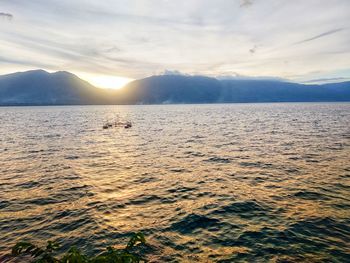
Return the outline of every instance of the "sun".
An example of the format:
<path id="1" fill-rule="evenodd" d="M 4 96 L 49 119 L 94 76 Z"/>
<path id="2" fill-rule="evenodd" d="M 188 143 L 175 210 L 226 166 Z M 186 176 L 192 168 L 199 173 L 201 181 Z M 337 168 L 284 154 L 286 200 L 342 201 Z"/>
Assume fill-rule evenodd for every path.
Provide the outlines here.
<path id="1" fill-rule="evenodd" d="M 133 79 L 128 78 L 124 77 L 108 75 L 97 74 L 83 73 L 76 73 L 79 77 L 87 81 L 91 84 L 99 88 L 110 89 L 119 89 L 126 85 L 128 83 L 132 81 Z"/>

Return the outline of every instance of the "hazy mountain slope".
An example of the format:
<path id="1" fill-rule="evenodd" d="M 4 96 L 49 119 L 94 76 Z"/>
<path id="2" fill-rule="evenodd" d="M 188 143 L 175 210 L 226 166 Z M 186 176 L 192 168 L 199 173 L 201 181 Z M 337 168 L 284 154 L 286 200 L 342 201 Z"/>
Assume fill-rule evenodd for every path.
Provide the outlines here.
<path id="1" fill-rule="evenodd" d="M 76 76 L 67 72 L 61 72 L 51 73 L 41 70 L 32 70 L 34 71 L 21 72 L 0 76 L 0 104 L 5 105 L 39 105 L 46 104 L 50 105 L 61 104 L 99 104 L 112 103 L 113 101 L 110 95 L 110 91 L 99 89 L 93 86 L 87 82 L 80 79 Z"/>
<path id="2" fill-rule="evenodd" d="M 200 76 L 188 76 L 166 75 L 154 76 L 139 80 L 134 81 L 130 83 L 120 91 L 118 101 L 133 104 L 144 104 L 167 103 L 210 103 L 217 102 L 219 99 L 221 91 L 221 83 L 217 79 Z"/>
<path id="3" fill-rule="evenodd" d="M 305 85 L 293 83 L 277 81 L 259 80 L 222 80 L 222 91 L 221 100 L 224 102 L 300 102 L 344 101 L 350 101 L 350 82 L 328 84 L 324 85 Z"/>
<path id="4" fill-rule="evenodd" d="M 167 75 L 169 76 L 154 76 L 132 82 L 122 89 L 118 97 L 120 102 L 125 102 L 133 104 L 174 103 L 185 103 L 246 102 L 289 102 L 346 101 L 350 101 L 350 82 L 338 83 L 322 85 L 307 85 L 271 80 L 218 80 L 213 78 L 194 76 Z"/>

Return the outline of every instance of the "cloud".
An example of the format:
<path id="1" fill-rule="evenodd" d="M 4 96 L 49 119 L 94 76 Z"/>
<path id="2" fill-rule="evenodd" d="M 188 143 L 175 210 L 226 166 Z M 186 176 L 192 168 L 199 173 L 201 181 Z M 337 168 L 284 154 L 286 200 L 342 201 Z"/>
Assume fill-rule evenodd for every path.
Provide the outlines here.
<path id="1" fill-rule="evenodd" d="M 253 54 L 257 51 L 258 46 L 256 45 L 254 45 L 254 47 L 250 49 L 249 50 L 250 53 Z"/>
<path id="2" fill-rule="evenodd" d="M 345 81 L 350 79 L 350 76 L 349 78 L 343 77 L 336 77 L 334 78 L 324 78 L 314 79 L 301 82 L 304 83 L 309 83 L 307 84 L 314 83 L 321 83 L 334 82 Z"/>
<path id="3" fill-rule="evenodd" d="M 6 67 L 6 64 L 16 64 L 22 66 L 27 66 L 37 68 L 43 68 L 50 69 L 56 67 L 52 64 L 46 63 L 38 61 L 37 62 L 33 62 L 33 60 L 18 59 L 6 57 L 0 56 L 0 64 L 5 64 Z"/>
<path id="4" fill-rule="evenodd" d="M 168 70 L 166 69 L 159 74 L 161 75 L 176 75 L 185 76 L 190 74 L 186 74 L 181 72 L 177 70 Z"/>
<path id="5" fill-rule="evenodd" d="M 12 14 L 8 13 L 0 12 L 0 17 L 2 17 L 11 21 L 12 20 L 14 16 Z"/>
<path id="6" fill-rule="evenodd" d="M 240 8 L 241 7 L 248 7 L 252 5 L 253 4 L 252 0 L 241 0 Z"/>
<path id="7" fill-rule="evenodd" d="M 179 0 L 175 1 L 155 0 L 128 0 L 126 5 L 124 0 L 91 1 L 87 0 L 31 0 L 0 0 L 2 10 L 20 17 L 11 27 L 0 21 L 0 49 L 7 59 L 18 58 L 25 60 L 25 65 L 37 65 L 38 61 L 50 65 L 49 70 L 64 70 L 78 72 L 109 74 L 131 78 L 138 78 L 156 74 L 166 69 L 176 69 L 180 72 L 202 75 L 229 75 L 233 72 L 246 76 L 277 76 L 284 77 L 303 75 L 304 80 L 327 77 L 325 75 L 312 76 L 307 72 L 318 71 L 326 72 L 349 68 L 350 54 L 350 34 L 344 34 L 350 27 L 348 16 L 350 0 L 323 1 L 321 6 L 317 0 L 301 0 L 290 1 L 270 0 L 259 1 L 249 0 Z M 3 64 L 0 73 L 24 65 L 20 61 L 12 60 L 12 63 Z M 333 77 L 347 77 L 350 73 L 342 73 Z M 306 46 L 300 43 L 311 43 Z M 9 17 L 2 15 L 5 20 Z"/>
<path id="8" fill-rule="evenodd" d="M 289 80 L 283 78 L 270 76 L 247 76 L 236 74 L 232 75 L 226 75 L 216 76 L 217 79 L 222 80 L 260 80 L 275 81 L 284 82 Z"/>
<path id="9" fill-rule="evenodd" d="M 331 35 L 344 30 L 344 28 L 336 28 L 338 29 L 334 29 L 323 33 L 303 40 L 295 43 L 295 44 L 299 44 L 315 40 L 326 36 Z"/>

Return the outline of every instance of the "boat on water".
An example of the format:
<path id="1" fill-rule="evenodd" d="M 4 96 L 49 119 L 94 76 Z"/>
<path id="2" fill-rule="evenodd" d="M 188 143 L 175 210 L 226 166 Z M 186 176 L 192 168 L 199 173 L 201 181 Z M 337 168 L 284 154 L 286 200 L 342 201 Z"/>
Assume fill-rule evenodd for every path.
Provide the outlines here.
<path id="1" fill-rule="evenodd" d="M 124 127 L 125 128 L 127 129 L 132 127 L 132 126 L 131 122 L 127 122 Z"/>
<path id="2" fill-rule="evenodd" d="M 128 129 L 132 127 L 132 123 L 129 121 L 116 121 L 112 122 L 107 122 L 104 124 L 103 124 L 102 128 L 105 129 L 111 128 L 114 127 L 125 127 L 123 128 Z"/>

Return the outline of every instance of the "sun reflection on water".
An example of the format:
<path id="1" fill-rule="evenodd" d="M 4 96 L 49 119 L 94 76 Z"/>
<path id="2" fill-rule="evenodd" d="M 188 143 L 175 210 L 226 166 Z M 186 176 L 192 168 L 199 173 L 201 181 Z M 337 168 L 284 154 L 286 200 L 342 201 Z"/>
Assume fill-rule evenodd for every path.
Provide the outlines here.
<path id="1" fill-rule="evenodd" d="M 315 259 L 345 259 L 344 253 L 349 253 L 346 242 L 350 235 L 349 178 L 349 134 L 350 104 L 248 104 L 244 105 L 127 106 L 2 108 L 0 118 L 3 124 L 0 128 L 1 148 L 0 207 L 0 233 L 4 241 L 0 246 L 1 251 L 8 250 L 10 245 L 22 238 L 33 240 L 58 237 L 63 243 L 78 244 L 89 251 L 98 250 L 125 238 L 130 232 L 142 230 L 155 250 L 148 255 L 151 261 L 217 261 L 221 259 L 250 261 L 256 259 L 276 261 L 285 258 L 293 261 Z M 119 129 L 101 130 L 101 123 L 116 116 L 133 121 L 132 129 Z"/>

